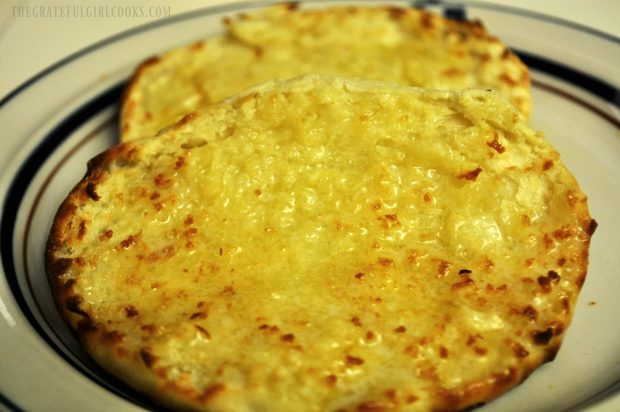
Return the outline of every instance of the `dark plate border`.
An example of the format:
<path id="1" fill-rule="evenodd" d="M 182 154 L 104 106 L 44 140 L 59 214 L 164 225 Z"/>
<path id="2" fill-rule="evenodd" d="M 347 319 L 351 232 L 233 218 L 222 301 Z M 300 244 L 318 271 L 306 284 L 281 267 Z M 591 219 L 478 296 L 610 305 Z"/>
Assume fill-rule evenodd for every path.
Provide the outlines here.
<path id="1" fill-rule="evenodd" d="M 6 407 L 8 411 L 17 412 L 24 412 L 24 410 L 22 409 L 10 399 L 1 392 L 0 393 L 0 405 Z"/>
<path id="2" fill-rule="evenodd" d="M 18 209 L 33 177 L 51 153 L 76 129 L 102 109 L 119 101 L 126 83 L 120 83 L 110 88 L 91 100 L 67 117 L 44 138 L 23 163 L 11 183 L 3 204 L 0 226 L 0 252 L 7 281 L 12 293 L 31 326 L 44 340 L 53 349 L 66 361 L 94 382 L 100 384 L 69 357 L 56 345 L 40 326 L 29 307 L 18 285 L 13 256 L 13 237 Z M 273 2 L 243 2 L 200 9 L 134 28 L 105 39 L 68 56 L 40 72 L 13 90 L 0 101 L 0 109 L 42 79 L 72 62 L 99 49 L 136 34 L 177 22 L 213 13 L 230 12 L 249 7 L 259 7 Z M 528 66 L 566 81 L 620 108 L 620 90 L 606 82 L 562 64 L 522 51 L 514 50 Z M 509 7 L 478 2 L 458 3 L 439 1 L 415 1 L 411 3 L 416 7 L 435 6 L 450 8 L 460 7 L 465 9 L 469 6 L 494 10 L 509 14 L 516 14 L 568 27 L 620 44 L 620 39 L 584 26 L 553 17 Z M 152 410 L 159 408 L 122 382 L 102 371 L 96 371 L 116 394 L 138 405 Z M 23 409 L 0 392 L 0 403 L 17 412 Z M 605 119 L 619 127 L 620 121 L 606 114 Z M 577 98 L 576 102 L 584 105 L 583 100 Z M 588 109 L 592 110 L 592 105 L 585 105 Z"/>

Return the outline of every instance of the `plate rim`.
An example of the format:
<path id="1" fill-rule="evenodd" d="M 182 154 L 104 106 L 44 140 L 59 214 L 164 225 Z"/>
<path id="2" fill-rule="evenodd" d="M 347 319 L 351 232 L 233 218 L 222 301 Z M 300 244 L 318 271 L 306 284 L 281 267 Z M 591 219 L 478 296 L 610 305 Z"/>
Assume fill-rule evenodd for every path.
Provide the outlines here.
<path id="1" fill-rule="evenodd" d="M 82 57 L 133 35 L 158 28 L 165 25 L 188 19 L 198 18 L 206 14 L 230 12 L 249 6 L 255 8 L 276 2 L 271 1 L 264 2 L 245 1 L 234 3 L 207 7 L 187 12 L 159 21 L 148 23 L 122 32 L 97 42 L 65 57 L 35 75 L 10 92 L 0 100 L 0 110 L 26 90 L 48 75 L 58 70 Z M 482 2 L 455 2 L 438 1 L 425 1 L 413 3 L 427 3 L 434 6 L 451 6 L 455 5 L 487 8 L 497 10 L 508 14 L 515 13 L 586 32 L 613 42 L 620 45 L 620 38 L 568 21 L 539 13 L 531 12 L 508 6 L 492 5 Z M 591 398 L 575 406 L 589 404 L 592 399 L 596 402 L 620 395 L 618 391 L 613 391 L 600 399 L 597 398 L 618 384 L 619 380 L 603 390 L 591 396 Z M 2 392 L 0 387 L 0 404 L 15 410 L 23 410 Z M 18 166 L 16 170 L 20 170 L 40 144 L 48 139 L 48 133 L 32 149 L 25 158 L 25 162 Z M 14 174 L 11 178 L 7 193 L 12 191 L 11 187 L 17 174 Z M 6 197 L 2 204 L 2 220 L 4 221 L 6 201 Z M 94 98 L 88 99 L 80 108 L 93 102 L 99 95 Z M 620 102 L 604 99 L 615 106 L 620 107 Z M 618 86 L 609 84 L 612 89 L 618 92 Z M 114 87 L 105 88 L 106 93 Z M 6 276 L 3 263 L 2 273 Z M 23 199 L 23 194 L 20 198 L 20 203 Z M 549 60 L 555 63 L 559 63 L 554 60 Z"/>
<path id="2" fill-rule="evenodd" d="M 130 36 L 179 21 L 198 17 L 204 14 L 223 12 L 230 12 L 247 7 L 258 7 L 281 3 L 276 0 L 247 0 L 231 3 L 224 3 L 192 10 L 159 20 L 147 23 L 128 29 L 107 37 L 72 53 L 43 69 L 11 90 L 0 99 L 0 110 L 24 90 L 42 78 L 75 60 L 94 51 Z M 550 15 L 516 7 L 478 1 L 426 0 L 414 0 L 409 6 L 423 8 L 428 6 L 439 7 L 465 7 L 469 6 L 498 11 L 510 14 L 515 14 L 569 28 L 592 35 L 611 42 L 620 45 L 620 37 L 576 22 Z M 309 3 L 319 3 L 319 0 L 293 0 L 294 4 Z M 335 2 L 347 3 L 347 0 L 335 0 Z M 361 0 L 360 2 L 371 3 L 373 0 Z M 395 3 L 386 0 L 384 4 Z"/>

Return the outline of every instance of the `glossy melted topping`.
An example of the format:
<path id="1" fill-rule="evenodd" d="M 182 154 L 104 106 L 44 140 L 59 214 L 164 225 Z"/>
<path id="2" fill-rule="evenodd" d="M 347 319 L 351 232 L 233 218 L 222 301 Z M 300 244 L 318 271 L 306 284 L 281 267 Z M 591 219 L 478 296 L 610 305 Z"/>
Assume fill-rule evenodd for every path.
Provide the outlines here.
<path id="1" fill-rule="evenodd" d="M 157 137 L 114 148 L 97 174 L 91 170 L 90 198 L 79 205 L 56 257 L 74 260 L 60 281 L 74 280 L 72 292 L 80 297 L 93 329 L 105 331 L 99 341 L 85 334 L 92 352 L 135 381 L 152 372 L 166 391 L 184 396 L 188 404 L 230 410 L 335 410 L 376 405 L 415 409 L 458 408 L 497 395 L 520 380 L 556 351 L 585 273 L 589 235 L 582 229 L 590 222 L 583 196 L 551 147 L 525 124 L 509 103 L 491 91 L 439 92 L 312 76 L 286 83 L 273 83 L 200 112 Z M 127 361 L 141 365 L 128 372 Z"/>

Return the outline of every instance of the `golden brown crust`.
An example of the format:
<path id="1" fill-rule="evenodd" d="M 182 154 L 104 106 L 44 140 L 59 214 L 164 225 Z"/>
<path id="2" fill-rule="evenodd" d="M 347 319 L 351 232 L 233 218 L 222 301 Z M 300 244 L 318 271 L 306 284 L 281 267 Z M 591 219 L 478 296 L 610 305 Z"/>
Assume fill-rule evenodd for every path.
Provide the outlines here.
<path id="1" fill-rule="evenodd" d="M 159 136 L 117 146 L 91 160 L 86 175 L 59 208 L 47 246 L 47 269 L 58 306 L 92 358 L 132 385 L 172 407 L 222 410 L 238 407 L 321 410 L 458 410 L 492 400 L 523 380 L 542 363 L 553 360 L 571 319 L 574 304 L 586 273 L 590 238 L 595 226 L 588 212 L 586 198 L 549 144 L 526 125 L 509 105 L 493 93 L 432 91 L 312 76 L 288 82 L 270 84 L 194 114 Z M 297 209 L 290 207 L 292 192 L 305 194 L 295 200 Z"/>
<path id="2" fill-rule="evenodd" d="M 142 76 L 150 67 L 158 64 L 162 59 L 158 56 L 152 56 L 144 61 L 137 67 L 127 85 L 126 85 L 121 98 L 120 107 L 121 105 L 120 113 L 121 123 L 120 127 L 122 135 L 130 132 L 131 122 L 126 121 L 126 119 L 130 119 L 134 114 L 136 107 L 139 103 L 134 97 L 140 84 Z"/>

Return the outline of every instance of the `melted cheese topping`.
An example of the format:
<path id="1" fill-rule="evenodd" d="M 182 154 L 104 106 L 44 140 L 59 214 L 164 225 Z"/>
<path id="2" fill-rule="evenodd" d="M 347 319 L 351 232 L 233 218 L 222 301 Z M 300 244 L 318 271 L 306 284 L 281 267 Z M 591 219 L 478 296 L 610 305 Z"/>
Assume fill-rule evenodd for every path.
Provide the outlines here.
<path id="1" fill-rule="evenodd" d="M 505 94 L 527 116 L 531 110 L 529 70 L 499 40 L 489 35 L 480 24 L 449 21 L 439 16 L 413 9 L 367 8 L 338 8 L 292 11 L 288 7 L 278 6 L 227 21 L 226 33 L 193 45 L 174 49 L 139 69 L 129 88 L 122 115 L 122 141 L 150 136 L 202 105 L 217 102 L 248 87 L 273 79 L 284 79 L 307 73 L 329 74 L 380 80 L 437 89 L 492 88 Z"/>
<path id="2" fill-rule="evenodd" d="M 521 379 L 546 358 L 548 344 L 560 341 L 584 272 L 588 237 L 582 227 L 589 219 L 583 196 L 551 147 L 525 124 L 509 103 L 492 92 L 441 92 L 312 76 L 289 82 L 272 83 L 207 109 L 155 137 L 118 147 L 87 179 L 96 195 L 80 203 L 71 223 L 63 227 L 64 249 L 55 250 L 55 258 L 73 258 L 73 263 L 60 279 L 81 299 L 81 307 L 91 318 L 83 338 L 96 359 L 161 400 L 212 410 L 333 410 L 378 407 L 418 410 L 434 408 L 456 409 L 494 397 Z M 555 230 L 565 230 L 566 235 L 547 239 Z"/>

